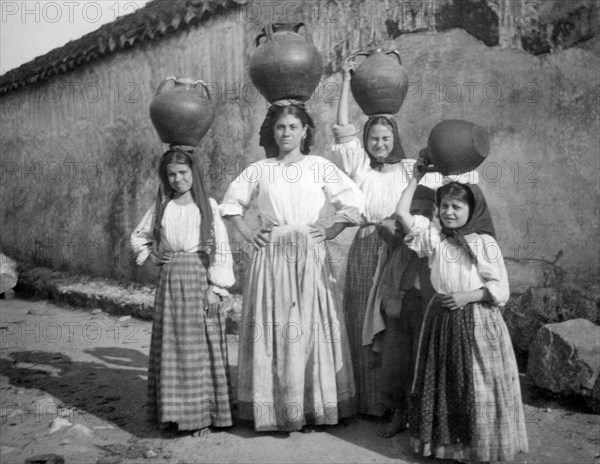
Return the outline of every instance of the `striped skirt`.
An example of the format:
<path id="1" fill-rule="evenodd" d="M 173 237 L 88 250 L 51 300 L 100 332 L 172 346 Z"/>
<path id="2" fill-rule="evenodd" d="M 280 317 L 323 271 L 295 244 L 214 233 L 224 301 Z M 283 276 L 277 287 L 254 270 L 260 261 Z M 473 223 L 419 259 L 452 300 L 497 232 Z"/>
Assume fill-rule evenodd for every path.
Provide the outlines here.
<path id="1" fill-rule="evenodd" d="M 306 225 L 275 226 L 271 231 L 269 245 L 255 253 L 247 275 L 240 330 L 239 351 L 238 418 L 253 422 L 256 431 L 298 431 L 305 425 L 333 425 L 340 419 L 354 414 L 355 391 L 352 366 L 344 318 L 336 301 L 336 285 L 331 271 L 330 258 L 326 243 L 315 243 Z"/>
<path id="2" fill-rule="evenodd" d="M 409 419 L 413 449 L 421 454 L 438 458 L 471 461 L 514 461 L 516 453 L 528 451 L 528 446 L 517 366 L 509 333 L 498 308 L 480 304 L 471 304 L 461 310 L 450 311 L 442 307 L 440 299 L 435 297 L 427 309 L 420 336 L 417 363 L 411 398 Z"/>
<path id="3" fill-rule="evenodd" d="M 159 285 L 156 293 L 153 325 L 151 339 L 148 379 L 148 409 L 150 418 L 159 422 L 175 422 L 180 430 L 197 430 L 208 426 L 225 427 L 232 425 L 231 404 L 231 389 L 228 368 L 227 344 L 225 333 L 225 315 L 220 313 L 212 318 L 206 317 L 204 309 L 204 296 L 208 288 L 205 265 L 198 253 L 177 253 L 170 261 L 161 267 Z"/>
<path id="4" fill-rule="evenodd" d="M 370 225 L 361 227 L 357 232 L 349 251 L 344 297 L 344 312 L 348 328 L 348 332 L 357 388 L 358 413 L 379 416 L 383 415 L 385 411 L 381 386 L 382 366 L 381 355 L 368 347 L 363 346 L 362 335 L 367 304 L 378 262 L 378 250 L 383 242 L 377 234 L 374 226 Z"/>

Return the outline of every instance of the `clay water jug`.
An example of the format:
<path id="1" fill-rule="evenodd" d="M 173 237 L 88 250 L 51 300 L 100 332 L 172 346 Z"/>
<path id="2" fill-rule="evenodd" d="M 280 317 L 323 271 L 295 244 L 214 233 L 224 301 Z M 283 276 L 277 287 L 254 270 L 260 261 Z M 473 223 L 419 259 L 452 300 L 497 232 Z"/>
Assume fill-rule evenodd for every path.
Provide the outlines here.
<path id="1" fill-rule="evenodd" d="M 431 131 L 428 139 L 427 156 L 432 164 L 444 175 L 452 175 L 465 173 L 473 170 L 481 164 L 489 153 L 489 137 L 484 128 L 470 121 L 451 119 L 438 123 Z"/>
<path id="2" fill-rule="evenodd" d="M 385 51 L 380 48 L 376 48 L 369 51 L 362 51 L 355 54 L 350 59 L 355 61 L 358 56 L 367 56 L 356 68 L 351 79 L 351 91 L 355 100 L 366 115 L 370 116 L 376 114 L 394 114 L 398 113 L 405 99 L 408 87 L 408 75 L 401 63 L 401 59 L 398 51 L 394 50 Z"/>
<path id="3" fill-rule="evenodd" d="M 257 49 L 250 61 L 249 74 L 252 81 L 262 95 L 270 102 L 282 99 L 297 99 L 305 102 L 309 100 L 320 81 L 323 69 L 321 55 L 306 34 L 306 26 L 302 23 L 268 23 L 256 39 Z M 305 35 L 301 35 L 297 31 L 303 26 Z"/>
<path id="4" fill-rule="evenodd" d="M 207 86 L 203 81 L 187 78 L 167 77 L 159 86 L 153 99 L 150 104 L 150 114 L 151 120 L 162 142 L 174 145 L 181 145 L 196 146 L 207 132 L 214 119 L 214 107 L 211 101 Z M 168 82 L 173 82 L 173 86 L 167 86 Z"/>

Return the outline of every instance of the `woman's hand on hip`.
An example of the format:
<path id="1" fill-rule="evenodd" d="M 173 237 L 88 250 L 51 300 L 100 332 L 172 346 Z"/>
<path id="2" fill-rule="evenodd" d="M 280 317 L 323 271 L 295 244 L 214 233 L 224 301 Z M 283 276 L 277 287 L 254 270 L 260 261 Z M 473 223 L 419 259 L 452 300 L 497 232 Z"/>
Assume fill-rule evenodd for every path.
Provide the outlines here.
<path id="1" fill-rule="evenodd" d="M 269 235 L 271 231 L 272 227 L 263 227 L 248 238 L 248 241 L 258 250 L 265 246 L 269 243 Z"/>
<path id="2" fill-rule="evenodd" d="M 327 239 L 327 232 L 325 228 L 322 226 L 313 224 L 308 226 L 310 227 L 309 233 L 314 240 L 318 243 L 323 241 Z"/>
<path id="3" fill-rule="evenodd" d="M 167 263 L 173 258 L 174 254 L 173 252 L 168 251 L 163 253 L 159 256 L 153 251 L 150 256 L 150 258 L 155 265 L 160 266 L 161 266 Z"/>
<path id="4" fill-rule="evenodd" d="M 309 233 L 318 243 L 327 240 L 332 240 L 336 238 L 349 224 L 339 222 L 334 224 L 328 228 L 324 228 L 323 226 L 314 224 L 309 225 L 310 229 Z"/>

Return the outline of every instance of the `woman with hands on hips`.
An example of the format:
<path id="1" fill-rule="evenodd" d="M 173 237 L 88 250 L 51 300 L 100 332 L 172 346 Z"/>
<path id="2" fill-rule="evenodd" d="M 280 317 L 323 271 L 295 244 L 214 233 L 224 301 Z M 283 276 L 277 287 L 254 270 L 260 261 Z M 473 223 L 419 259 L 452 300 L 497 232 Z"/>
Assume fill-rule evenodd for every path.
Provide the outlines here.
<path id="1" fill-rule="evenodd" d="M 346 226 L 360 223 L 364 205 L 363 196 L 354 183 L 332 163 L 323 157 L 309 155 L 315 125 L 301 101 L 281 100 L 272 103 L 260 131 L 260 144 L 264 147 L 267 158 L 249 165 L 230 185 L 220 207 L 221 212 L 251 245 L 252 257 L 247 271 L 240 332 L 238 402 L 239 417 L 252 422 L 256 431 L 309 431 L 318 426 L 338 423 L 340 419 L 354 414 L 354 383 L 345 324 L 336 300 L 336 285 L 331 268 L 331 251 L 326 241 L 335 238 Z M 261 227 L 252 231 L 243 215 L 254 196 L 260 212 Z M 336 212 L 336 222 L 328 229 L 317 223 L 320 212 L 327 202 L 332 204 Z"/>

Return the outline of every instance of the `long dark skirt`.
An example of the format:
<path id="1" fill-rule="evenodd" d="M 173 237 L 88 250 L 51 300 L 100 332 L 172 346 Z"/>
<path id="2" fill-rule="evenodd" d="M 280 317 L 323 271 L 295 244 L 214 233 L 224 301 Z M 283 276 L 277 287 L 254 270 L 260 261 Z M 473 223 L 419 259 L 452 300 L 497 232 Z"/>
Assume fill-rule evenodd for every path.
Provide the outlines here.
<path id="1" fill-rule="evenodd" d="M 349 251 L 348 261 L 343 304 L 347 326 L 357 391 L 358 413 L 379 416 L 385 413 L 381 388 L 381 376 L 382 366 L 381 355 L 369 347 L 363 346 L 362 339 L 363 326 L 368 300 L 377 266 L 379 248 L 383 242 L 377 234 L 374 226 L 369 225 L 360 228 L 356 234 Z"/>
<path id="2" fill-rule="evenodd" d="M 424 314 L 424 310 L 420 291 L 414 288 L 405 293 L 401 303 L 402 309 L 398 318 L 385 316 L 385 324 L 386 328 L 382 335 L 382 347 L 381 351 L 382 363 L 382 386 L 384 405 L 388 410 L 401 410 L 405 415 L 408 411 L 408 404 L 413 381 L 419 338 Z M 395 300 L 385 300 L 388 304 Z"/>
<path id="3" fill-rule="evenodd" d="M 226 427 L 232 425 L 231 404 L 231 391 L 225 330 L 225 314 L 219 314 L 213 318 L 207 318 L 204 309 L 204 295 L 208 288 L 205 265 L 197 253 L 178 253 L 160 269 L 160 279 L 155 301 L 154 321 L 152 330 L 148 377 L 148 402 L 149 416 L 159 422 L 176 422 L 180 430 L 196 430 L 209 426 Z"/>
<path id="4" fill-rule="evenodd" d="M 438 458 L 474 461 L 512 461 L 518 452 L 527 452 L 528 446 L 517 366 L 509 334 L 498 308 L 480 303 L 469 304 L 465 308 L 451 311 L 442 307 L 440 299 L 436 296 L 429 306 L 425 316 L 420 338 L 415 379 L 412 390 L 409 419 L 413 449 L 426 456 L 432 455 Z"/>
<path id="5" fill-rule="evenodd" d="M 410 417 L 411 435 L 425 443 L 433 443 L 444 445 L 459 443 L 469 444 L 471 440 L 474 421 L 474 390 L 472 366 L 472 353 L 474 326 L 472 311 L 469 306 L 462 310 L 451 311 L 442 307 L 440 298 L 436 297 L 432 302 L 423 325 L 413 392 Z"/>

